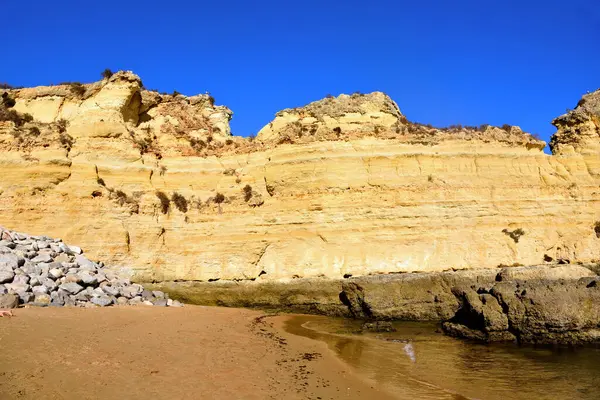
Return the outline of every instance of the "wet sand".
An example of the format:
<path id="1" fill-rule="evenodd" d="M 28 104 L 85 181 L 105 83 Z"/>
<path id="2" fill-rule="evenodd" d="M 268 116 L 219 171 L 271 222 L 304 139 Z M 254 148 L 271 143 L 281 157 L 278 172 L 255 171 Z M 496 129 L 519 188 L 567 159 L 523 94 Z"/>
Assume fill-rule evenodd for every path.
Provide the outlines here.
<path id="1" fill-rule="evenodd" d="M 183 308 L 134 307 L 119 307 L 88 309 L 64 308 L 32 308 L 15 310 L 13 318 L 0 318 L 0 399 L 86 399 L 109 398 L 130 399 L 151 396 L 156 399 L 329 399 L 391 398 L 373 384 L 359 377 L 330 351 L 325 343 L 293 335 L 273 326 L 274 319 L 257 311 L 213 307 L 187 306 Z"/>

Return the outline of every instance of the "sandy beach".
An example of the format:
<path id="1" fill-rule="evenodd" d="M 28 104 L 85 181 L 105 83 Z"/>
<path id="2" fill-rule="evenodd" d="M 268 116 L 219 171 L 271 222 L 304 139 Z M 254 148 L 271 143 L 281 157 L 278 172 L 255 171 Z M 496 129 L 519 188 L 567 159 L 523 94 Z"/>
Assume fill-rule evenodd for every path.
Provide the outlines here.
<path id="1" fill-rule="evenodd" d="M 177 309 L 139 306 L 89 309 L 67 308 L 31 308 L 14 310 L 14 318 L 0 318 L 0 399 L 84 399 L 107 398 L 131 399 L 147 396 L 158 399 L 336 399 L 387 398 L 385 394 L 356 375 L 320 342 L 288 334 L 273 325 L 277 319 L 252 310 L 192 306 Z"/>

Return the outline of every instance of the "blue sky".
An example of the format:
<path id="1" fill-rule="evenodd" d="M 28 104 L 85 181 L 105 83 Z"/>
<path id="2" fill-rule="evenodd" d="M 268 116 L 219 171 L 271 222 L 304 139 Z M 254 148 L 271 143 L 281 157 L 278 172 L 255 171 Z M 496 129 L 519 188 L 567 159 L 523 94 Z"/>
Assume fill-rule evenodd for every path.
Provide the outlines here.
<path id="1" fill-rule="evenodd" d="M 132 70 L 141 76 L 146 87 L 167 91 L 177 90 L 188 95 L 210 91 L 219 103 L 233 109 L 232 131 L 239 136 L 253 134 L 270 121 L 278 110 L 340 93 L 384 91 L 394 99 L 409 120 L 438 125 L 516 124 L 547 139 L 555 131 L 549 121 L 574 106 L 583 93 L 600 88 L 600 5 L 597 0 L 545 1 L 479 1 L 307 0 L 300 2 L 272 1 L 137 1 L 112 2 L 69 0 L 0 0 L 0 13 L 3 23 L 3 45 L 0 82 L 27 86 L 72 81 L 92 82 L 104 68 Z"/>

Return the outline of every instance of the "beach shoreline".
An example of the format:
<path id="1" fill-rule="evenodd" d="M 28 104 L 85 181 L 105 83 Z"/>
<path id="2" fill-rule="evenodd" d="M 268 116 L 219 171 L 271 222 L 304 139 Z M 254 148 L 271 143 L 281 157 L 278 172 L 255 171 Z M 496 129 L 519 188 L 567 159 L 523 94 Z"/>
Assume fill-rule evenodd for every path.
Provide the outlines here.
<path id="1" fill-rule="evenodd" d="M 188 306 L 177 309 L 136 306 L 90 309 L 68 308 L 30 308 L 16 309 L 14 317 L 0 319 L 0 398 L 13 399 L 44 398 L 53 399 L 133 398 L 150 395 L 156 398 L 267 399 L 271 398 L 328 399 L 392 398 L 355 373 L 321 342 L 293 335 L 284 331 L 281 326 L 288 316 L 272 316 L 253 310 L 197 306 Z"/>

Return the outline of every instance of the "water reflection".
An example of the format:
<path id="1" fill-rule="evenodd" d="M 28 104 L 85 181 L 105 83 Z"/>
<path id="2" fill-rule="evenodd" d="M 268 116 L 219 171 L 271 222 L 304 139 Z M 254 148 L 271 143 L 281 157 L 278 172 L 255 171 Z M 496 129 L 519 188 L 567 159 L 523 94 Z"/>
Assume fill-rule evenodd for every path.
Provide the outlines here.
<path id="1" fill-rule="evenodd" d="M 437 332 L 435 324 L 402 322 L 393 324 L 398 332 L 390 333 L 357 333 L 360 329 L 360 323 L 350 320 L 310 316 L 297 316 L 289 319 L 286 324 L 286 330 L 291 333 L 323 341 L 344 361 L 366 376 L 402 398 L 435 399 L 581 399 L 600 398 L 600 356 L 600 352 L 597 348 L 558 349 L 519 347 L 512 345 L 482 345 L 449 338 Z M 414 361 L 404 348 L 409 343 L 414 353 Z"/>

